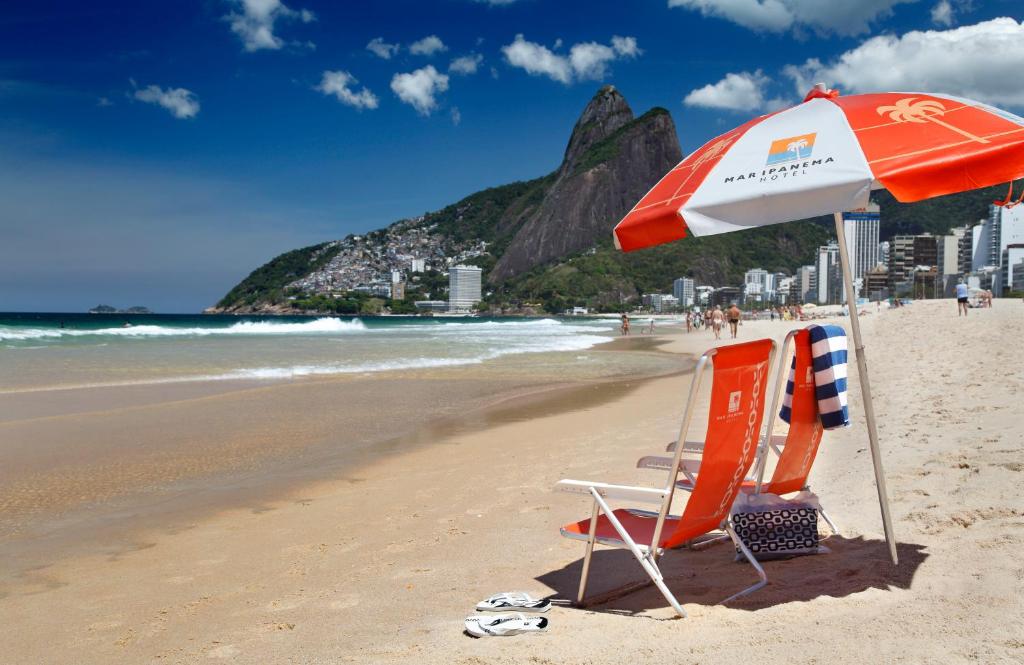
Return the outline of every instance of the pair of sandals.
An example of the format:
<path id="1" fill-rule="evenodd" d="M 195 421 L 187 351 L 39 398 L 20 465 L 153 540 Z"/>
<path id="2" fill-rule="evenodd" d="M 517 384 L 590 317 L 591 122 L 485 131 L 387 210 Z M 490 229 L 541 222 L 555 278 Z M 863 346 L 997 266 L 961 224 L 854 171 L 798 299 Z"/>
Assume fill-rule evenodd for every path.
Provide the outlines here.
<path id="1" fill-rule="evenodd" d="M 487 637 L 510 636 L 526 633 L 537 633 L 546 631 L 549 622 L 546 617 L 526 616 L 526 613 L 545 613 L 551 608 L 551 599 L 536 599 L 524 592 L 507 592 L 494 595 L 476 605 L 477 612 L 503 612 L 507 610 L 518 610 L 518 612 L 489 615 L 475 615 L 465 619 L 465 628 L 467 633 L 475 637 Z"/>

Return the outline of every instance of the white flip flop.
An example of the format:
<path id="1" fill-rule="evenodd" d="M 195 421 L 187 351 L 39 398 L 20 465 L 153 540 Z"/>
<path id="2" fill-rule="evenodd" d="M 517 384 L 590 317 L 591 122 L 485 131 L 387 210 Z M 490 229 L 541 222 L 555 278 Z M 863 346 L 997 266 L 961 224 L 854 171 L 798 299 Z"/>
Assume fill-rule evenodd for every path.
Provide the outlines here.
<path id="1" fill-rule="evenodd" d="M 537 613 L 546 612 L 551 608 L 551 599 L 536 599 L 524 592 L 505 592 L 494 595 L 487 599 L 480 602 L 475 606 L 477 611 L 499 611 L 517 610 L 521 612 Z"/>
<path id="2" fill-rule="evenodd" d="M 465 619 L 465 630 L 474 637 L 511 636 L 526 633 L 536 633 L 546 631 L 548 624 L 548 619 L 544 617 L 528 617 L 520 613 L 502 614 L 485 616 L 475 615 Z"/>

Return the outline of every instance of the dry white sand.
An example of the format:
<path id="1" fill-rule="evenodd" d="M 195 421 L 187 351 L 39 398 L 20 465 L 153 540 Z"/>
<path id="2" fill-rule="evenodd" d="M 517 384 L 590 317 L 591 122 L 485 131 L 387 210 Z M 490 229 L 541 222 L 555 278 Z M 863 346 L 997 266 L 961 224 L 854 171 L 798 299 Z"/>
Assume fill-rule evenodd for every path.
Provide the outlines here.
<path id="1" fill-rule="evenodd" d="M 478 641 L 461 634 L 462 621 L 478 600 L 500 590 L 523 589 L 564 599 L 574 597 L 583 545 L 558 536 L 558 525 L 590 514 L 587 499 L 550 491 L 561 477 L 656 484 L 662 476 L 633 468 L 638 456 L 660 452 L 675 435 L 690 377 L 670 377 L 642 383 L 632 392 L 602 406 L 500 425 L 383 459 L 353 476 L 308 488 L 291 500 L 213 515 L 174 533 L 154 529 L 139 536 L 137 549 L 68 560 L 31 572 L 0 603 L 5 638 L 0 661 L 16 663 L 187 663 L 223 659 L 236 663 L 397 662 L 436 663 L 763 662 L 798 663 L 1022 662 L 1024 613 L 1024 424 L 1019 397 L 1024 386 L 1023 304 L 1007 300 L 958 320 L 953 301 L 936 301 L 862 317 L 902 563 L 893 569 L 881 533 L 857 379 L 851 381 L 852 428 L 827 433 L 810 481 L 844 533 L 827 541 L 833 554 L 766 563 L 770 586 L 728 607 L 715 604 L 755 580 L 749 565 L 733 563 L 728 546 L 667 553 L 662 562 L 669 582 L 691 615 L 679 620 L 652 587 L 586 611 L 562 605 L 549 612 L 548 634 Z M 643 575 L 624 551 L 598 549 L 591 579 L 594 592 Z M 666 334 L 674 351 L 702 351 L 713 342 L 705 332 Z M 762 322 L 743 325 L 742 337 L 783 336 L 790 324 Z"/>

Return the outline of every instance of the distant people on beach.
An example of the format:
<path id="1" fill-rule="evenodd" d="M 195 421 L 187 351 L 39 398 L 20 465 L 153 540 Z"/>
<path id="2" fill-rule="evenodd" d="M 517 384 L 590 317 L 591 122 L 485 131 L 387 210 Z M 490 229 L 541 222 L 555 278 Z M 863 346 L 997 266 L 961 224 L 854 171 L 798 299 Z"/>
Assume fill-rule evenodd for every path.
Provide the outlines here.
<path id="1" fill-rule="evenodd" d="M 728 311 L 728 319 L 731 337 L 734 339 L 738 337 L 738 327 L 741 316 L 741 312 L 735 303 L 732 303 Z"/>
<path id="2" fill-rule="evenodd" d="M 721 329 L 725 318 L 720 306 L 716 305 L 712 315 L 712 325 L 714 334 L 716 339 L 720 339 Z"/>
<path id="3" fill-rule="evenodd" d="M 712 331 L 712 324 L 713 310 L 709 307 L 704 313 L 704 325 L 707 330 Z"/>
<path id="4" fill-rule="evenodd" d="M 621 318 L 621 336 L 628 336 L 630 333 L 630 324 L 628 315 L 626 313 L 622 313 Z"/>
<path id="5" fill-rule="evenodd" d="M 654 333 L 655 325 L 655 321 L 653 317 L 650 320 L 649 328 L 648 333 L 649 334 L 653 335 Z"/>
<path id="6" fill-rule="evenodd" d="M 967 316 L 968 312 L 969 294 L 968 286 L 961 279 L 956 286 L 956 292 L 958 312 L 958 316 Z"/>
<path id="7" fill-rule="evenodd" d="M 692 312 L 687 312 L 684 317 L 686 326 L 687 333 L 690 333 L 692 329 Z"/>

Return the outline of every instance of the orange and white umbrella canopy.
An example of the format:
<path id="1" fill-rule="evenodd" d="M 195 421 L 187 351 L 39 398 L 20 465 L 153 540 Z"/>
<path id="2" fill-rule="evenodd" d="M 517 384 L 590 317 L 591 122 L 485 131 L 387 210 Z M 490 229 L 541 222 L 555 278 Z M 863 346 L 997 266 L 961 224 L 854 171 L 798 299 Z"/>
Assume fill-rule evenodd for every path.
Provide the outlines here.
<path id="1" fill-rule="evenodd" d="M 866 207 L 871 190 L 886 188 L 902 203 L 1003 183 L 1024 176 L 1024 118 L 979 102 L 947 95 L 916 93 L 886 93 L 839 96 L 838 92 L 815 89 L 797 106 L 754 119 L 706 143 L 676 166 L 630 211 L 614 230 L 616 245 L 626 252 L 691 236 L 710 235 Z"/>

